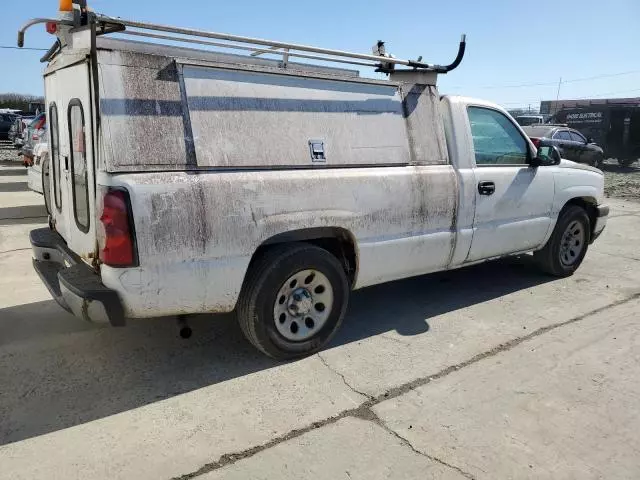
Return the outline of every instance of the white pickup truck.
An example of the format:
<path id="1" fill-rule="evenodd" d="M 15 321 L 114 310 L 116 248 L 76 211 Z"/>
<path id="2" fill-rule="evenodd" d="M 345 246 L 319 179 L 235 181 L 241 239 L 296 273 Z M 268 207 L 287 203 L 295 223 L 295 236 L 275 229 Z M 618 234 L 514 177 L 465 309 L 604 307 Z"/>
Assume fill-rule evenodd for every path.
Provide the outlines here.
<path id="1" fill-rule="evenodd" d="M 89 321 L 123 325 L 126 319 L 234 311 L 248 340 L 263 352 L 277 358 L 291 358 L 316 352 L 331 338 L 342 322 L 351 290 L 411 276 L 457 268 L 509 255 L 532 252 L 545 272 L 558 276 L 572 275 L 605 225 L 609 209 L 603 203 L 603 174 L 597 169 L 559 159 L 558 151 L 548 146 L 537 150 L 518 125 L 500 106 L 476 99 L 438 95 L 436 77 L 456 67 L 464 53 L 464 38 L 455 63 L 445 67 L 386 56 L 380 42 L 369 55 L 115 19 L 88 13 L 80 0 L 73 0 L 80 7 L 49 22 L 59 39 L 44 59 L 51 170 L 46 198 L 51 226 L 30 232 L 35 268 L 60 306 Z M 110 32 L 187 42 L 247 49 L 253 53 L 245 56 L 113 38 Z M 388 80 L 361 78 L 357 71 L 291 62 L 295 58 L 373 65 L 390 76 Z M 28 26 L 48 19 L 30 21 L 19 34 L 19 45 Z"/>

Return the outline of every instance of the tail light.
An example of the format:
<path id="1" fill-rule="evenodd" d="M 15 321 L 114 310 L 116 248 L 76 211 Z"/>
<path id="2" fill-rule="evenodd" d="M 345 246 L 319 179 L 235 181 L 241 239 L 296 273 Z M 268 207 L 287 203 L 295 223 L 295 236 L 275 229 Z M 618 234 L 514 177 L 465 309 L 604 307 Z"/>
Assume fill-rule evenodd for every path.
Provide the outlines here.
<path id="1" fill-rule="evenodd" d="M 128 267 L 137 265 L 137 259 L 129 196 L 127 191 L 123 189 L 107 188 L 103 197 L 103 204 L 98 231 L 99 258 L 104 264 L 114 267 Z"/>
<path id="2" fill-rule="evenodd" d="M 540 138 L 531 138 L 532 143 L 533 143 L 536 148 L 539 148 L 540 146 L 541 141 Z"/>

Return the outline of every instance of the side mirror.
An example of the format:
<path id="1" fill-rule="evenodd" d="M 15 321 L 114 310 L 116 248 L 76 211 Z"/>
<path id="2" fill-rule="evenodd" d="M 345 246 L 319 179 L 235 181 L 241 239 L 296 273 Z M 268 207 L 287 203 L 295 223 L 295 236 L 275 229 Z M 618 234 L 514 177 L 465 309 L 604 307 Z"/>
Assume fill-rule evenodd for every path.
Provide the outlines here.
<path id="1" fill-rule="evenodd" d="M 537 155 L 530 161 L 530 166 L 534 168 L 542 166 L 549 166 L 556 165 L 560 164 L 561 160 L 561 155 L 558 147 L 554 146 L 540 146 L 537 150 Z"/>
<path id="2" fill-rule="evenodd" d="M 592 144 L 594 143 L 594 139 L 591 137 L 587 137 L 587 144 Z"/>

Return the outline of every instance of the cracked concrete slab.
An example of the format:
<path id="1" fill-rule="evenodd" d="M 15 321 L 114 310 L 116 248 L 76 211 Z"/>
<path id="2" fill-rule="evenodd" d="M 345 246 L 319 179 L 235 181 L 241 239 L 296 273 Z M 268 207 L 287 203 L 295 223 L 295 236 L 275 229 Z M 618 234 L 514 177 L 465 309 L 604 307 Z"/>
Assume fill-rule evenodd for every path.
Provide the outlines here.
<path id="1" fill-rule="evenodd" d="M 628 237 L 629 231 L 636 232 L 640 232 L 640 213 L 629 216 L 624 216 L 612 218 L 608 220 L 608 226 L 604 235 L 598 240 L 596 245 L 597 251 L 623 257 L 628 257 L 636 260 L 640 260 L 640 250 L 637 243 Z"/>
<path id="2" fill-rule="evenodd" d="M 551 478 L 558 479 L 581 478 L 637 478 L 640 472 L 640 385 L 636 380 L 640 372 L 640 326 L 638 322 L 639 300 L 633 300 L 521 344 L 516 348 L 489 358 L 373 407 L 374 411 L 387 426 L 409 441 L 418 450 L 456 465 L 477 479 L 514 478 Z"/>
<path id="3" fill-rule="evenodd" d="M 31 262 L 32 256 L 31 248 L 24 250 L 16 250 L 0 254 L 0 305 L 5 308 L 25 303 L 25 298 L 28 298 L 30 302 L 45 301 L 51 298 L 50 294 L 40 279 L 35 273 Z M 0 344 L 2 344 L 7 340 L 0 338 Z"/>
<path id="4" fill-rule="evenodd" d="M 0 446 L 0 478 L 22 479 L 89 478 L 95 479 L 168 478 L 196 470 L 206 463 L 223 455 L 265 443 L 273 438 L 332 416 L 361 404 L 365 399 L 347 388 L 339 377 L 324 366 L 316 356 L 261 371 L 88 423 L 16 443 Z M 33 461 L 35 451 L 39 460 Z M 2 411 L 3 416 L 10 412 Z"/>
<path id="5" fill-rule="evenodd" d="M 0 256 L 1 256 L 7 253 L 21 249 L 31 249 L 29 242 L 29 232 L 33 229 L 47 226 L 47 219 L 43 218 L 37 223 L 22 224 L 0 225 Z"/>
<path id="6" fill-rule="evenodd" d="M 598 241 L 592 245 L 583 264 L 574 276 L 564 279 L 556 279 L 539 274 L 528 257 L 400 281 L 388 286 L 380 286 L 365 290 L 353 300 L 352 311 L 366 306 L 371 307 L 366 318 L 348 317 L 338 338 L 339 347 L 329 349 L 322 353 L 325 361 L 333 370 L 340 373 L 353 388 L 365 394 L 375 396 L 419 377 L 425 377 L 500 344 L 525 335 L 536 329 L 562 322 L 632 296 L 640 290 L 640 262 L 625 257 L 621 252 L 635 253 L 640 242 L 640 224 L 635 224 L 636 217 L 626 217 L 614 220 Z M 366 322 L 388 325 L 388 329 L 381 334 L 363 341 L 357 341 L 344 345 L 339 339 L 360 328 L 366 328 Z M 626 206 L 636 207 L 632 202 L 611 200 L 614 213 Z M 388 302 L 388 297 L 381 294 L 382 289 L 395 291 L 394 302 Z"/>
<path id="7" fill-rule="evenodd" d="M 450 311 L 445 305 L 461 302 L 457 296 L 460 291 L 473 295 L 471 286 L 467 286 L 462 272 L 455 272 L 450 284 L 461 290 L 447 291 L 435 284 L 435 278 L 415 279 L 406 282 L 415 303 L 409 307 L 374 308 L 375 321 L 386 321 L 401 327 L 403 322 L 409 323 L 410 315 L 416 315 L 412 322 L 424 326 L 424 332 L 406 333 L 393 329 L 378 336 L 330 349 L 322 353 L 327 364 L 342 375 L 353 388 L 365 394 L 375 396 L 419 377 L 425 377 L 500 344 L 525 335 L 537 329 L 565 321 L 629 297 L 640 291 L 640 262 L 637 266 L 627 260 L 591 253 L 580 271 L 571 279 L 555 280 L 475 303 Z M 501 277 L 493 278 L 490 271 L 481 274 L 483 286 L 492 281 L 499 286 L 519 281 L 518 274 L 510 272 L 509 268 L 503 268 Z M 478 281 L 478 275 L 470 277 L 469 281 Z M 635 236 L 640 240 L 640 229 Z"/>
<path id="8" fill-rule="evenodd" d="M 442 372 L 443 378 L 480 361 L 498 345 L 518 340 L 540 325 L 550 325 L 626 298 L 638 290 L 638 270 L 633 261 L 620 255 L 617 245 L 637 245 L 639 232 L 631 224 L 634 210 L 611 205 L 627 216 L 613 222 L 595 246 L 578 274 L 569 281 L 549 281 L 521 262 L 509 261 L 384 285 L 357 293 L 333 348 L 314 358 L 282 365 L 262 357 L 246 344 L 232 318 L 204 316 L 192 319 L 196 335 L 187 343 L 177 338 L 174 318 L 132 323 L 125 329 L 98 328 L 72 317 L 57 307 L 31 268 L 29 250 L 10 251 L 0 257 L 0 379 L 0 478 L 165 478 L 184 475 L 197 478 L 206 466 L 228 469 L 286 445 L 293 445 L 317 431 L 321 434 L 340 424 L 341 430 L 325 448 L 346 454 L 370 439 L 360 436 L 355 441 L 341 433 L 344 420 L 351 416 L 377 421 L 364 415 L 370 405 L 384 400 L 384 392 L 403 385 L 393 396 L 426 383 L 430 374 Z M 28 247 L 27 220 L 0 220 L 1 232 L 12 233 L 0 238 L 0 252 Z M 454 472 L 465 467 L 433 455 L 431 461 Z M 411 447 L 396 430 L 393 437 L 411 455 Z M 389 446 L 388 436 L 377 432 L 371 437 Z M 377 397 L 372 401 L 354 392 L 352 388 Z M 607 245 L 605 240 L 613 231 L 621 233 Z"/>
<path id="9" fill-rule="evenodd" d="M 451 468 L 438 463 L 414 452 L 401 441 L 375 423 L 347 416 L 337 422 L 312 431 L 234 464 L 206 474 L 197 478 L 209 480 L 221 479 L 232 480 L 252 479 L 257 480 L 286 479 L 330 480 L 341 479 L 364 480 L 391 479 L 465 479 L 463 475 Z"/>

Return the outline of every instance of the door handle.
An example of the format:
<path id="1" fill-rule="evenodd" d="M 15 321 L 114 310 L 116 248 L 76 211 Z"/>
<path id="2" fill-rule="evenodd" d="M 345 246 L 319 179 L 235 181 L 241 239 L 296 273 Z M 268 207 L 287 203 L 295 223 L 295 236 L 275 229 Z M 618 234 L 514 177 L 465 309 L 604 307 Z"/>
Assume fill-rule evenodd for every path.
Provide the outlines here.
<path id="1" fill-rule="evenodd" d="M 492 195 L 495 191 L 495 183 L 492 181 L 482 181 L 478 183 L 478 191 L 480 195 Z"/>
<path id="2" fill-rule="evenodd" d="M 69 157 L 66 155 L 63 156 L 64 159 L 65 171 L 68 171 L 69 169 Z"/>

